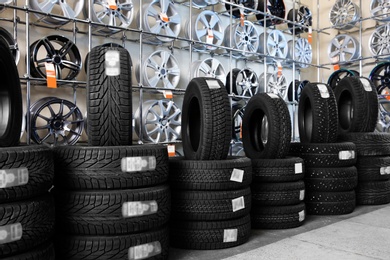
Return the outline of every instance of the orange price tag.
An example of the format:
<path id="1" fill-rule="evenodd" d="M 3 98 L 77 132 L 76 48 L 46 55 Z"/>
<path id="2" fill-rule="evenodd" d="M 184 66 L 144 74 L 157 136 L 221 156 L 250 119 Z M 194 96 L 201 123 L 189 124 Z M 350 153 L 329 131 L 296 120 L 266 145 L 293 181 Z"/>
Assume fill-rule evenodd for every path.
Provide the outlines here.
<path id="1" fill-rule="evenodd" d="M 239 138 L 242 139 L 242 122 L 240 122 L 240 129 Z"/>
<path id="2" fill-rule="evenodd" d="M 241 11 L 240 16 L 240 24 L 242 28 L 244 25 L 244 15 Z"/>
<path id="3" fill-rule="evenodd" d="M 332 58 L 332 62 L 334 63 L 333 66 L 334 71 L 340 70 L 340 66 L 338 62 L 339 62 L 339 58 L 340 57 L 336 56 Z"/>
<path id="4" fill-rule="evenodd" d="M 277 65 L 278 70 L 277 73 L 277 77 L 281 77 L 282 75 L 283 68 L 280 62 L 278 60 Z"/>
<path id="5" fill-rule="evenodd" d="M 117 5 L 115 1 L 116 0 L 108 0 L 107 2 L 109 6 L 110 9 L 113 10 L 117 10 Z"/>
<path id="6" fill-rule="evenodd" d="M 46 73 L 47 83 L 47 87 L 50 88 L 57 88 L 56 73 L 54 65 L 51 63 L 45 63 Z"/>
<path id="7" fill-rule="evenodd" d="M 160 19 L 165 22 L 169 22 L 169 17 L 164 13 L 160 13 Z"/>
<path id="8" fill-rule="evenodd" d="M 308 33 L 308 40 L 309 44 L 312 44 L 313 39 L 312 38 L 312 28 L 310 25 Z"/>
<path id="9" fill-rule="evenodd" d="M 170 157 L 174 157 L 176 153 L 175 152 L 175 145 L 168 145 L 167 148 L 168 152 L 168 156 Z"/>
<path id="10" fill-rule="evenodd" d="M 206 43 L 210 44 L 214 43 L 213 42 L 214 37 L 213 30 L 209 29 L 208 28 L 207 33 Z"/>
<path id="11" fill-rule="evenodd" d="M 173 97 L 173 95 L 172 91 L 168 90 L 163 90 L 163 94 L 165 98 L 170 99 L 174 98 Z"/>
<path id="12" fill-rule="evenodd" d="M 385 91 L 385 96 L 386 94 L 385 98 L 388 100 L 390 100 L 390 93 L 387 91 Z"/>

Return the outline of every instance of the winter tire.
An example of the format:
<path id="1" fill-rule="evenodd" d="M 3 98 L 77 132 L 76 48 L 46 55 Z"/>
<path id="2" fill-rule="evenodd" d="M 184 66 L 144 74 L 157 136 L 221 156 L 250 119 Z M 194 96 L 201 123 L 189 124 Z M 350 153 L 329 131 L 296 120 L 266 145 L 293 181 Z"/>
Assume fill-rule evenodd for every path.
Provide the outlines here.
<path id="1" fill-rule="evenodd" d="M 305 170 L 303 159 L 296 157 L 287 157 L 283 159 L 253 159 L 252 161 L 253 181 L 258 183 L 269 182 L 291 182 L 295 181 L 302 180 L 304 176 Z"/>
<path id="2" fill-rule="evenodd" d="M 2 258 L 2 260 L 55 260 L 55 252 L 53 243 L 50 242 L 36 248 L 27 252 L 20 254 Z"/>
<path id="3" fill-rule="evenodd" d="M 130 55 L 126 49 L 119 47 L 111 47 L 97 46 L 90 51 L 87 77 L 87 109 L 88 115 L 87 120 L 88 130 L 87 128 L 88 140 L 89 145 L 106 146 L 132 145 L 132 104 L 131 81 L 131 70 L 132 65 Z"/>
<path id="4" fill-rule="evenodd" d="M 357 185 L 358 181 L 358 176 L 356 167 L 352 166 L 350 167 L 328 168 L 306 168 L 305 177 L 305 184 L 307 192 L 308 191 L 333 192 L 345 191 L 349 191 L 355 189 Z"/>
<path id="5" fill-rule="evenodd" d="M 117 189 L 123 189 L 156 185 L 165 182 L 168 178 L 168 156 L 166 147 L 161 145 L 141 145 L 139 146 L 101 147 L 83 146 L 75 146 L 59 147 L 54 150 L 55 166 L 55 185 L 62 188 L 74 190 L 83 190 L 88 189 L 92 190 Z"/>
<path id="6" fill-rule="evenodd" d="M 337 141 L 337 125 L 338 123 L 337 106 L 336 100 L 332 89 L 327 85 L 320 83 L 308 83 L 302 90 L 299 102 L 298 111 L 298 123 L 300 139 L 301 143 L 331 143 Z"/>
<path id="7" fill-rule="evenodd" d="M 386 204 L 390 203 L 390 180 L 386 180 L 388 181 L 366 182 L 360 182 L 356 190 L 357 202 L 358 205 L 377 205 Z"/>
<path id="8" fill-rule="evenodd" d="M 356 146 L 357 156 L 385 156 L 390 155 L 390 133 L 383 133 L 373 132 L 371 133 L 349 133 L 339 136 L 339 141 L 349 142 L 353 142 Z"/>
<path id="9" fill-rule="evenodd" d="M 223 221 L 192 222 L 182 221 L 175 221 L 174 225 L 171 226 L 171 245 L 174 247 L 186 249 L 206 250 L 210 250 L 228 248 L 237 246 L 247 242 L 250 236 L 251 230 L 250 216 L 248 215 L 238 219 Z"/>
<path id="10" fill-rule="evenodd" d="M 0 38 L 0 75 L 3 83 L 0 86 L 0 114 L 2 115 L 0 119 L 0 147 L 9 147 L 18 145 L 21 133 L 23 112 L 21 88 L 18 71 L 13 57 L 10 51 L 8 43 L 4 39 Z"/>
<path id="11" fill-rule="evenodd" d="M 359 182 L 385 181 L 390 179 L 390 156 L 385 157 L 367 156 L 361 156 L 358 160 L 356 166 L 358 173 Z"/>
<path id="12" fill-rule="evenodd" d="M 187 160 L 219 160 L 226 159 L 228 154 L 231 137 L 231 129 L 232 125 L 231 118 L 231 111 L 230 104 L 227 92 L 222 82 L 216 79 L 210 78 L 193 78 L 190 82 L 186 90 L 184 97 L 182 113 L 182 138 L 184 154 Z"/>
<path id="13" fill-rule="evenodd" d="M 353 189 L 352 191 L 338 192 L 317 192 L 309 191 L 307 192 L 306 201 L 307 213 L 310 215 L 337 215 L 348 214 L 354 211 L 356 203 L 356 197 L 355 192 Z"/>
<path id="14" fill-rule="evenodd" d="M 291 120 L 286 103 L 278 95 L 264 93 L 260 93 L 252 97 L 246 106 L 242 126 L 242 134 L 245 153 L 249 158 L 253 159 L 268 158 L 266 159 L 283 158 L 288 153 L 291 137 Z"/>
<path id="15" fill-rule="evenodd" d="M 303 181 L 296 181 L 298 182 L 275 183 L 263 183 L 265 184 L 257 183 L 253 183 L 251 187 L 252 195 L 252 204 L 256 207 L 257 205 L 264 206 L 275 206 L 290 205 L 294 205 L 298 204 L 304 200 L 305 196 L 305 185 Z"/>
<path id="16" fill-rule="evenodd" d="M 244 157 L 228 157 L 227 160 L 202 161 L 188 160 L 181 158 L 173 158 L 169 160 L 169 174 L 170 186 L 175 189 L 186 190 L 202 190 L 206 191 L 211 190 L 230 190 L 241 189 L 249 186 L 252 180 L 252 174 L 251 159 Z"/>

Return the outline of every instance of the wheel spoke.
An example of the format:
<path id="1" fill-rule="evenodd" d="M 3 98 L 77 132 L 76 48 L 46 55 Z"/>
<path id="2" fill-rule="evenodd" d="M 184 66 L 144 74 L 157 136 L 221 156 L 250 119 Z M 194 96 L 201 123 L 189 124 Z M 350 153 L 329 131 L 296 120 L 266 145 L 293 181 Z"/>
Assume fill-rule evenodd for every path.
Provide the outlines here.
<path id="1" fill-rule="evenodd" d="M 76 16 L 76 14 L 72 8 L 65 2 L 59 1 L 59 3 L 63 12 L 64 16 L 70 18 L 75 18 Z"/>
<path id="2" fill-rule="evenodd" d="M 43 2 L 38 4 L 41 11 L 47 13 L 51 13 L 51 12 L 54 7 L 55 3 L 52 2 L 52 0 L 46 0 Z"/>

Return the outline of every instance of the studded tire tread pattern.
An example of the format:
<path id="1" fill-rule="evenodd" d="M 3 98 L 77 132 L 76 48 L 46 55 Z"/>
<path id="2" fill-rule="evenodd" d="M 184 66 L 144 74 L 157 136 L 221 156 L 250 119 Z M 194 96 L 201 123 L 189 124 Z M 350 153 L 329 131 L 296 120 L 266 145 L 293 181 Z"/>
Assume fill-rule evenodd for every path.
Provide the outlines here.
<path id="1" fill-rule="evenodd" d="M 352 142 L 356 145 L 357 155 L 360 156 L 385 156 L 390 155 L 390 133 L 385 133 L 374 132 L 370 133 L 348 133 L 340 136 L 339 139 L 341 141 L 348 142 Z"/>
<path id="2" fill-rule="evenodd" d="M 357 185 L 358 181 L 358 175 L 356 167 L 352 166 L 350 167 L 328 168 L 306 168 L 305 177 L 305 181 L 306 189 L 309 191 L 334 192 L 341 191 L 349 191 L 355 189 Z"/>
<path id="3" fill-rule="evenodd" d="M 287 157 L 283 159 L 252 159 L 253 181 L 260 183 L 265 182 L 290 182 L 302 180 L 304 178 L 305 168 L 303 159 L 296 157 Z"/>
<path id="4" fill-rule="evenodd" d="M 340 192 L 315 192 L 309 191 L 307 192 L 306 201 L 307 213 L 310 215 L 335 215 L 348 214 L 354 211 L 356 204 L 356 195 L 354 190 L 350 191 Z"/>
<path id="5" fill-rule="evenodd" d="M 305 191 L 305 183 L 302 181 L 298 181 L 296 182 L 274 183 L 253 183 L 251 187 L 252 195 L 252 201 L 253 205 L 268 206 L 272 206 L 293 205 L 301 203 L 304 199 Z"/>

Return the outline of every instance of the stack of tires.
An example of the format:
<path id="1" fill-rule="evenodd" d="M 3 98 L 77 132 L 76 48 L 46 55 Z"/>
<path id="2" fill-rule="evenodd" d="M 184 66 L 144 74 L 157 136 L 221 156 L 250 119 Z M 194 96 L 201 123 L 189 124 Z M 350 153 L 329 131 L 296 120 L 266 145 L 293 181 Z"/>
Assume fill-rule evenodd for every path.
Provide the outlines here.
<path id="1" fill-rule="evenodd" d="M 54 201 L 48 190 L 52 187 L 54 174 L 52 153 L 48 147 L 32 146 L 19 146 L 19 140 L 21 136 L 22 122 L 22 97 L 19 76 L 14 59 L 10 51 L 8 43 L 0 38 L 0 74 L 2 81 L 0 85 L 0 191 L 0 259 L 12 260 L 37 259 L 55 260 L 52 238 L 54 234 L 55 218 Z"/>
<path id="2" fill-rule="evenodd" d="M 89 56 L 88 73 L 88 139 L 90 146 L 77 146 L 60 147 L 55 149 L 55 183 L 57 230 L 56 245 L 57 259 L 147 259 L 167 259 L 169 247 L 168 223 L 171 205 L 169 188 L 166 182 L 168 178 L 168 154 L 165 146 L 153 145 L 131 146 L 131 89 L 129 85 L 131 81 L 131 62 L 129 53 L 122 47 L 99 46 L 92 49 Z M 110 59 L 118 57 L 121 71 L 116 76 L 104 71 L 105 54 L 114 51 L 119 55 L 110 53 Z"/>
<path id="3" fill-rule="evenodd" d="M 252 196 L 252 208 L 251 215 L 253 228 L 259 228 L 280 229 L 297 227 L 303 224 L 305 219 L 305 203 L 303 202 L 305 195 L 305 186 L 303 181 L 304 173 L 303 159 L 296 157 L 285 157 L 289 150 L 291 137 L 291 121 L 287 106 L 283 100 L 278 95 L 262 93 L 253 96 L 247 104 L 243 120 L 242 133 L 245 152 L 247 156 L 251 158 L 253 171 Z"/>
<path id="4" fill-rule="evenodd" d="M 333 91 L 328 85 L 320 83 L 308 83 L 303 89 L 300 97 L 298 111 L 298 116 L 300 139 L 301 143 L 292 143 L 290 149 L 290 155 L 302 157 L 305 163 L 306 205 L 308 214 L 315 215 L 333 215 L 346 214 L 351 212 L 355 209 L 356 201 L 356 197 L 354 189 L 357 183 L 357 169 L 353 166 L 356 162 L 355 147 L 354 143 L 336 143 L 338 134 L 338 115 L 336 99 Z"/>
<path id="5" fill-rule="evenodd" d="M 171 245 L 178 248 L 195 249 L 216 249 L 232 247 L 245 243 L 249 239 L 251 227 L 249 212 L 251 208 L 251 194 L 249 186 L 252 179 L 251 161 L 247 158 L 227 157 L 231 135 L 231 111 L 227 92 L 222 82 L 213 78 L 193 78 L 186 89 L 183 103 L 182 118 L 182 135 L 185 158 L 171 158 L 170 163 L 170 184 L 172 188 L 172 207 L 171 236 Z"/>

